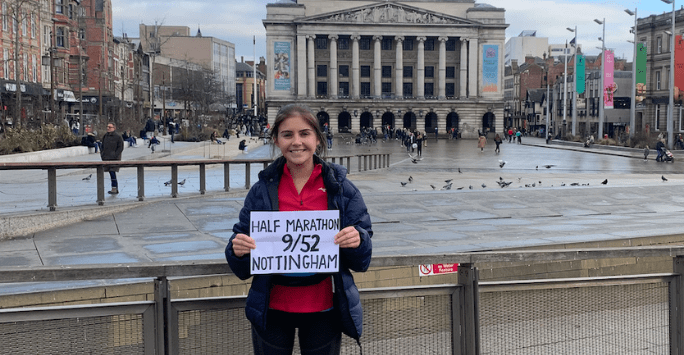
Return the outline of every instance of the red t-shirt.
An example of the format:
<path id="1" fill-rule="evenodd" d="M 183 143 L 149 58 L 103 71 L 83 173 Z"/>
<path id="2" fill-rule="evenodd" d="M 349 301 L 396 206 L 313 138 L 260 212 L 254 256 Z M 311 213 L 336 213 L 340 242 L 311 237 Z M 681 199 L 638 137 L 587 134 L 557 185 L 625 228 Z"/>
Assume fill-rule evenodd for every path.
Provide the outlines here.
<path id="1" fill-rule="evenodd" d="M 317 284 L 308 286 L 292 286 L 273 285 L 270 294 L 269 308 L 277 310 L 294 313 L 310 313 L 324 311 L 333 307 L 332 277 L 329 277 Z M 286 164 L 278 187 L 279 211 L 296 211 L 327 210 L 328 206 L 327 199 L 327 193 L 323 182 L 321 164 L 314 166 L 313 172 L 300 193 L 297 192 L 293 179 Z"/>

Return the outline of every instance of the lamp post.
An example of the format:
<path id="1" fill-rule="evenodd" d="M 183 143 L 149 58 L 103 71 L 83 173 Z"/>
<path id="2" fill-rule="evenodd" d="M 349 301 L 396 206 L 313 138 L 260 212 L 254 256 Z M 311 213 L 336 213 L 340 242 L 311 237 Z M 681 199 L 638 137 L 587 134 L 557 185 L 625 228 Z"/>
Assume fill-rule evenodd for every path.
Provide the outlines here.
<path id="1" fill-rule="evenodd" d="M 667 124 L 666 128 L 667 132 L 667 145 L 669 149 L 673 149 L 673 119 L 674 97 L 674 83 L 675 61 L 674 53 L 675 41 L 675 0 L 660 0 L 668 4 L 672 4 L 672 27 L 670 37 L 670 65 L 669 88 L 669 101 L 667 113 Z"/>
<path id="2" fill-rule="evenodd" d="M 602 41 L 602 50 L 601 54 L 602 60 L 600 76 L 600 91 L 601 93 L 600 97 L 599 110 L 599 116 L 598 131 L 599 139 L 603 139 L 603 130 L 605 110 L 604 111 L 605 99 L 605 94 L 604 79 L 606 61 L 605 60 L 605 17 L 602 21 L 597 19 L 593 20 L 598 24 L 603 26 L 603 36 L 598 39 Z"/>
<path id="3" fill-rule="evenodd" d="M 574 29 L 568 27 L 567 30 L 575 34 L 574 43 L 570 43 L 574 49 L 574 54 L 575 58 L 574 62 L 573 81 L 573 87 L 572 108 L 573 106 L 572 115 L 572 135 L 574 136 L 576 135 L 577 113 L 577 85 L 578 81 L 577 72 L 578 59 L 577 48 L 578 47 L 577 42 L 577 36 L 578 38 L 577 30 L 577 26 L 576 25 Z"/>
<path id="4" fill-rule="evenodd" d="M 564 83 L 563 104 L 563 122 L 562 120 L 563 137 L 565 134 L 566 121 L 567 113 L 567 66 L 568 62 L 567 57 L 568 57 L 567 52 L 567 39 L 566 41 L 566 45 L 564 53 L 565 58 L 564 75 Z"/>
<path id="5" fill-rule="evenodd" d="M 634 17 L 635 22 L 633 31 L 634 37 L 633 45 L 634 44 L 633 54 L 632 69 L 632 87 L 631 91 L 630 114 L 630 127 L 629 136 L 631 139 L 634 135 L 635 125 L 635 117 L 636 95 L 636 69 L 637 47 L 637 21 L 638 19 L 636 7 L 633 13 L 630 9 L 625 9 L 625 12 L 631 16 L 635 16 Z"/>

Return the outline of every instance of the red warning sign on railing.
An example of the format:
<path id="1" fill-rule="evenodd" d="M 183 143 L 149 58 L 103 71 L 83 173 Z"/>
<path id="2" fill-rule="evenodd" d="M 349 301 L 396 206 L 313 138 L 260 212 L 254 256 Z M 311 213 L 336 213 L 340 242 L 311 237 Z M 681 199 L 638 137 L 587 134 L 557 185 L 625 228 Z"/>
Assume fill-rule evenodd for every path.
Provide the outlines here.
<path id="1" fill-rule="evenodd" d="M 426 276 L 444 274 L 452 273 L 456 273 L 458 268 L 458 264 L 425 264 L 423 265 L 419 265 L 419 276 Z"/>

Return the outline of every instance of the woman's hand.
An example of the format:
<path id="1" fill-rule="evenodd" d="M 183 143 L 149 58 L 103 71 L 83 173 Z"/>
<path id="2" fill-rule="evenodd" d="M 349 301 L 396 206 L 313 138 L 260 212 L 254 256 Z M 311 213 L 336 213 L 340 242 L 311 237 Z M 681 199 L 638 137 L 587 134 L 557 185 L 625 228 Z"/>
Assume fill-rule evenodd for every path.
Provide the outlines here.
<path id="1" fill-rule="evenodd" d="M 234 254 L 238 257 L 242 257 L 247 254 L 251 252 L 251 250 L 257 248 L 254 239 L 247 235 L 239 233 L 233 240 L 233 250 Z"/>
<path id="2" fill-rule="evenodd" d="M 361 241 L 359 232 L 352 225 L 343 229 L 338 233 L 335 236 L 334 242 L 341 248 L 356 248 L 360 245 Z"/>

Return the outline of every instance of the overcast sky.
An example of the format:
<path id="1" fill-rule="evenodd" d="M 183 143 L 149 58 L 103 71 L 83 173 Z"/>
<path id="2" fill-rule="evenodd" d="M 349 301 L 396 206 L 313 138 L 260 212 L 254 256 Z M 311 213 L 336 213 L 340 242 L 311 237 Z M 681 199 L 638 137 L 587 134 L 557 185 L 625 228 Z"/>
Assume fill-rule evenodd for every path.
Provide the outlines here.
<path id="1" fill-rule="evenodd" d="M 626 41 L 634 36 L 628 32 L 634 23 L 634 18 L 623 11 L 637 8 L 639 18 L 671 11 L 672 6 L 658 0 L 477 0 L 478 3 L 485 3 L 506 9 L 506 21 L 509 25 L 506 34 L 507 38 L 518 35 L 522 30 L 537 30 L 537 37 L 549 37 L 549 43 L 562 43 L 574 37 L 565 27 L 578 27 L 578 41 L 583 48 L 585 53 L 593 55 L 598 54 L 601 43 L 597 38 L 602 36 L 602 27 L 594 22 L 595 18 L 606 19 L 606 47 L 614 49 L 617 57 L 632 58 L 633 45 Z M 179 25 L 190 26 L 192 35 L 196 34 L 198 25 L 204 36 L 212 36 L 235 44 L 237 61 L 243 56 L 250 61 L 254 56 L 253 36 L 256 36 L 256 57 L 266 56 L 265 33 L 262 21 L 266 16 L 266 4 L 276 0 L 112 0 L 113 12 L 114 34 L 118 36 L 125 32 L 129 37 L 138 37 L 138 25 L 142 23 L 152 25 L 156 22 L 165 25 Z M 683 5 L 684 0 L 679 0 Z"/>

